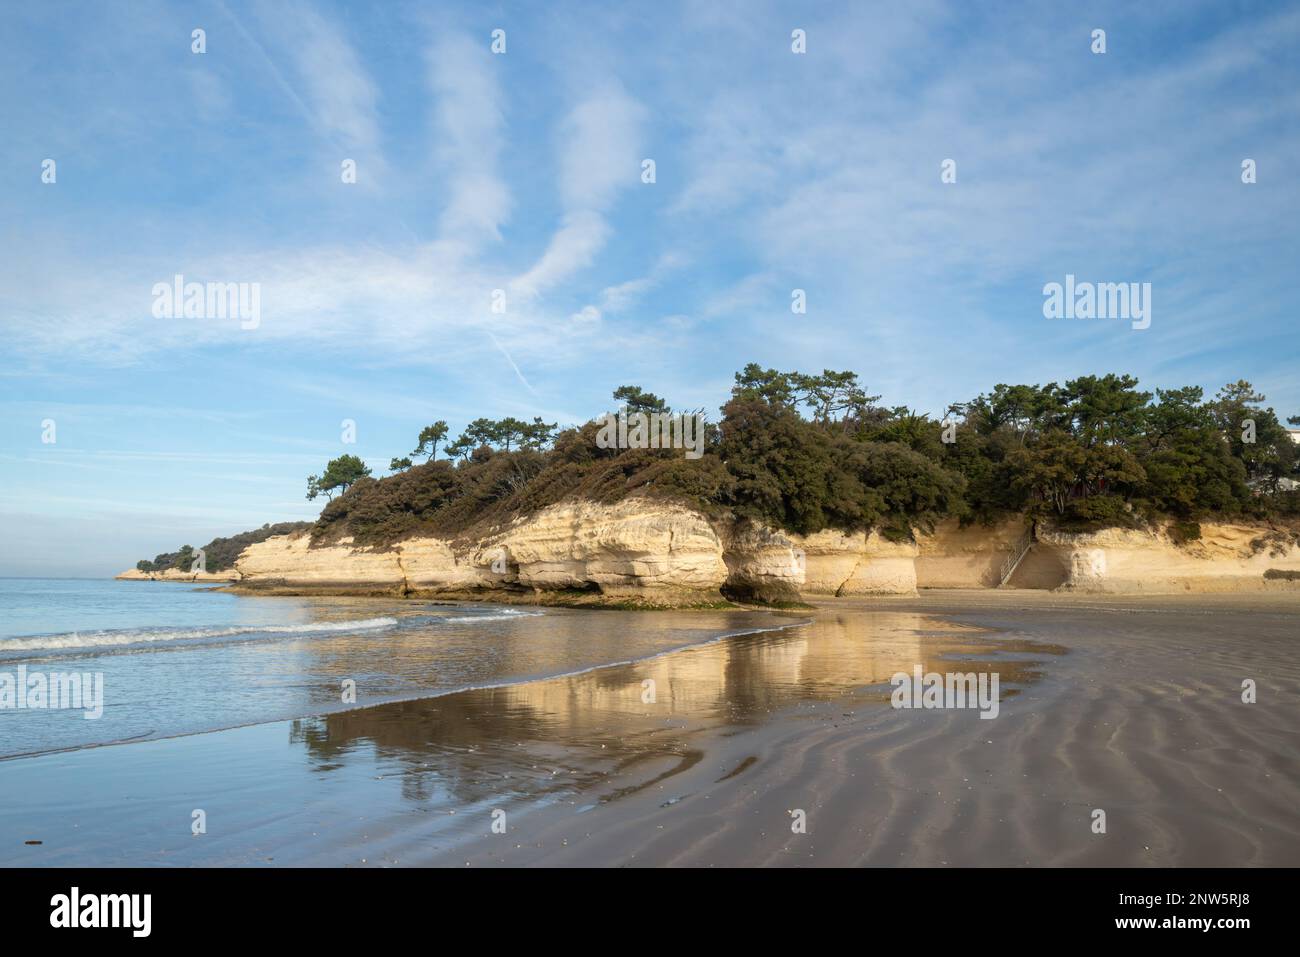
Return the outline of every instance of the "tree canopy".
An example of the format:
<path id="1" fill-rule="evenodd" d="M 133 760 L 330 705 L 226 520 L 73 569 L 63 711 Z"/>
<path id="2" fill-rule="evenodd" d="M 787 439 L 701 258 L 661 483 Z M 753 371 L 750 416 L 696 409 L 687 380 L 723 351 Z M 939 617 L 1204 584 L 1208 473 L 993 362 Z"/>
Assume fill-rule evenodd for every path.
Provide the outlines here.
<path id="1" fill-rule="evenodd" d="M 331 498 L 314 528 L 314 536 L 354 535 L 359 543 L 388 541 L 420 531 L 452 535 L 478 522 L 504 519 L 574 496 L 610 502 L 634 493 L 674 498 L 713 513 L 747 517 L 793 531 L 874 529 L 901 539 L 944 518 L 987 522 L 1011 514 L 1025 514 L 1079 530 L 1166 520 L 1185 523 L 1207 517 L 1273 519 L 1300 515 L 1300 492 L 1289 491 L 1289 479 L 1300 479 L 1300 456 L 1286 429 L 1248 382 L 1230 383 L 1209 401 L 1196 385 L 1143 391 L 1133 376 L 1112 373 L 1043 384 L 997 384 L 987 393 L 950 405 L 939 419 L 905 406 L 882 406 L 852 371 L 784 372 L 751 363 L 740 370 L 718 423 L 707 425 L 704 457 L 686 462 L 680 450 L 606 448 L 597 446 L 598 421 L 563 429 L 537 418 L 473 419 L 445 449 L 449 460 L 435 460 L 436 450 L 449 434 L 441 421 L 421 432 L 416 452 L 427 460 L 413 465 L 411 456 L 392 459 L 393 475 L 374 481 L 355 457 L 349 468 L 334 461 L 314 486 Z M 634 384 L 615 389 L 614 400 L 634 412 L 671 412 L 669 401 Z"/>
<path id="2" fill-rule="evenodd" d="M 444 420 L 439 420 L 433 424 L 424 428 L 419 434 L 417 447 L 411 452 L 411 456 L 425 456 L 427 460 L 432 460 L 436 455 L 438 445 L 445 440 L 448 434 L 448 425 Z M 395 462 L 400 460 L 394 458 Z"/>
<path id="3" fill-rule="evenodd" d="M 331 501 L 335 493 L 345 492 L 360 479 L 371 475 L 371 471 L 358 456 L 348 454 L 330 461 L 320 476 L 309 476 L 307 497 L 310 501 L 323 494 Z"/>

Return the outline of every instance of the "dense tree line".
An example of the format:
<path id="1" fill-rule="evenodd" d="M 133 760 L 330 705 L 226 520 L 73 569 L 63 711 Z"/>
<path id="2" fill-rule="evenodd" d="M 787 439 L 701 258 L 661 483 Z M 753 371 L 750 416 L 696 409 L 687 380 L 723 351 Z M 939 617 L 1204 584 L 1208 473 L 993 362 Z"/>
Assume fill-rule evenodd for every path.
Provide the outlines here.
<path id="1" fill-rule="evenodd" d="M 1126 375 L 1084 376 L 1059 385 L 998 385 L 989 393 L 950 407 L 940 421 L 905 407 L 884 407 L 850 372 L 786 373 L 752 364 L 740 372 L 718 423 L 707 426 L 705 457 L 690 462 L 674 449 L 601 449 L 596 444 L 597 421 L 562 430 L 541 421 L 476 419 L 436 457 L 449 432 L 442 420 L 422 431 L 412 456 L 393 459 L 391 476 L 376 480 L 353 455 L 332 461 L 324 474 L 340 494 L 327 504 L 312 534 L 329 541 L 350 534 L 361 544 L 382 544 L 413 533 L 454 534 L 576 496 L 612 502 L 635 492 L 686 501 L 711 513 L 746 516 L 794 531 L 875 529 L 901 539 L 946 517 L 984 523 L 1015 512 L 1048 519 L 1065 528 L 1088 529 L 1174 520 L 1187 527 L 1202 517 L 1261 519 L 1297 516 L 1300 504 L 1288 485 L 1298 477 L 1299 447 L 1248 382 L 1234 382 L 1207 400 L 1198 387 L 1141 392 L 1136 379 Z M 614 398 L 631 412 L 672 412 L 667 401 L 634 385 L 615 390 Z"/>

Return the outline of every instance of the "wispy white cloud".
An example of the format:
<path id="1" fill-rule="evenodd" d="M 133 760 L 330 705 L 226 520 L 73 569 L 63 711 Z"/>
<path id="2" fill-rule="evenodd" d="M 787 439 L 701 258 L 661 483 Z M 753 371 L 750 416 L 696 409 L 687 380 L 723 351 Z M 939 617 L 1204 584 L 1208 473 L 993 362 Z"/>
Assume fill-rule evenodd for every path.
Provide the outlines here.
<path id="1" fill-rule="evenodd" d="M 306 119 L 329 153 L 328 160 L 339 171 L 344 159 L 357 162 L 356 185 L 366 190 L 374 190 L 387 179 L 388 165 L 383 155 L 378 117 L 379 89 L 338 24 L 314 6 L 300 0 L 259 7 L 255 18 L 247 20 L 218 0 L 227 17 L 287 98 Z"/>
<path id="2" fill-rule="evenodd" d="M 508 187 L 501 178 L 498 164 L 506 139 L 502 93 L 491 55 L 482 43 L 476 43 L 463 33 L 443 31 L 430 50 L 428 64 L 430 85 L 436 99 L 434 131 L 437 155 L 445 171 L 450 195 L 439 226 L 443 239 L 473 247 L 484 239 L 500 240 L 500 227 L 509 214 L 511 201 Z"/>
<path id="3" fill-rule="evenodd" d="M 663 283 L 668 276 L 683 265 L 683 259 L 676 251 L 670 250 L 661 254 L 648 274 L 640 277 L 609 286 L 603 289 L 600 296 L 600 311 L 614 313 L 623 312 L 638 303 L 647 293 Z"/>
<path id="4" fill-rule="evenodd" d="M 345 158 L 357 158 L 359 166 L 358 184 L 382 183 L 386 175 L 386 165 L 381 154 L 380 133 L 377 119 L 378 89 L 339 27 L 316 10 L 304 4 L 297 4 L 290 8 L 294 35 L 290 48 L 317 122 L 347 152 Z"/>
<path id="5" fill-rule="evenodd" d="M 769 5 L 681 9 L 683 28 L 658 34 L 633 16 L 566 20 L 578 49 L 600 35 L 641 41 L 571 62 L 532 62 L 514 33 L 510 57 L 493 58 L 482 30 L 422 23 L 412 71 L 382 60 L 332 8 L 264 6 L 212 49 L 244 58 L 205 83 L 217 108 L 226 86 L 242 112 L 255 106 L 235 67 L 251 67 L 252 89 L 302 113 L 304 128 L 285 132 L 389 155 L 405 203 L 420 204 L 437 233 L 381 245 L 336 234 L 281 239 L 272 226 L 249 237 L 208 220 L 187 249 L 150 249 L 146 231 L 123 230 L 117 242 L 78 243 L 42 213 L 7 239 L 0 263 L 0 318 L 15 356 L 129 363 L 159 353 L 236 346 L 451 369 L 485 361 L 545 393 L 546 370 L 638 361 L 626 347 L 662 315 L 685 316 L 726 341 L 699 362 L 703 371 L 732 351 L 779 353 L 788 364 L 863 363 L 882 353 L 910 362 L 960 313 L 970 379 L 983 381 L 1006 361 L 1108 361 L 1109 342 L 1049 342 L 1042 327 L 1030 328 L 1037 285 L 1072 266 L 1126 279 L 1161 268 L 1161 303 L 1178 304 L 1180 322 L 1153 326 L 1166 356 L 1192 355 L 1218 311 L 1235 301 L 1273 309 L 1289 290 L 1276 270 L 1245 288 L 1249 259 L 1287 242 L 1298 195 L 1273 175 L 1297 145 L 1299 103 L 1283 56 L 1300 36 L 1300 13 L 1269 9 L 1226 29 L 1214 22 L 1152 55 L 1167 8 L 1142 9 L 1114 19 L 1112 55 L 1092 58 L 1069 17 L 1051 9 L 997 28 L 976 17 L 937 42 L 928 24 L 965 15 L 959 6 L 929 3 L 883 17 L 832 7 L 807 18 L 809 54 L 788 52 L 789 15 Z M 152 319 L 148 289 L 177 270 L 195 278 L 263 283 L 263 325 L 246 333 L 234 323 Z M 1233 176 L 1241 155 L 1257 155 L 1270 178 L 1247 194 Z M 690 250 L 681 272 L 643 267 L 662 248 Z M 789 289 L 806 287 L 814 311 L 803 323 L 788 320 Z M 660 162 L 658 185 L 641 187 L 639 162 L 646 151 Z M 940 187 L 937 163 L 950 155 L 958 161 L 959 185 Z M 261 195 L 253 190 L 231 218 L 256 223 Z M 358 226 L 390 218 L 392 209 L 358 205 Z M 508 289 L 508 313 L 490 312 L 491 291 Z"/>
<path id="6" fill-rule="evenodd" d="M 565 210 L 561 223 L 540 259 L 530 269 L 512 281 L 509 288 L 514 294 L 530 298 L 541 294 L 590 264 L 613 232 L 605 215 L 620 191 L 640 182 L 639 149 L 646 110 L 616 81 L 609 81 L 601 88 L 589 94 L 576 105 L 560 126 L 559 137 L 561 157 L 558 188 Z"/>

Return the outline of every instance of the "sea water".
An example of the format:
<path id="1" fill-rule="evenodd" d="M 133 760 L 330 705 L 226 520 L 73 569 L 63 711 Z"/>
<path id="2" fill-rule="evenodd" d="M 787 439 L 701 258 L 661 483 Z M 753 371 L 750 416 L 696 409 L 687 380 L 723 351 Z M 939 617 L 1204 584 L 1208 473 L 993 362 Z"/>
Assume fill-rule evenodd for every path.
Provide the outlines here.
<path id="1" fill-rule="evenodd" d="M 636 660 L 726 634 L 771 624 L 765 616 L 753 613 L 608 612 L 394 599 L 244 596 L 190 583 L 100 580 L 0 579 L 0 685 L 25 693 L 24 707 L 0 704 L 0 758 L 179 735 L 335 712 L 389 701 L 424 698 L 469 688 L 498 686 Z M 102 713 L 89 720 L 90 707 L 59 706 L 56 694 L 34 695 L 35 681 L 51 687 L 74 675 L 102 682 Z"/>

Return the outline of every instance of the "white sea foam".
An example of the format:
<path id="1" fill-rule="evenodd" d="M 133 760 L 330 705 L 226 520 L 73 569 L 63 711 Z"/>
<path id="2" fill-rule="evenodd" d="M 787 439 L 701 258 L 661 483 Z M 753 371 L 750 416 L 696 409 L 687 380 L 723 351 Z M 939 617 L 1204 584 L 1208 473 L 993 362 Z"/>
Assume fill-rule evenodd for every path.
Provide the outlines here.
<path id="1" fill-rule="evenodd" d="M 488 614 L 452 617 L 443 620 L 449 623 L 471 623 L 506 620 L 523 617 L 539 617 L 545 612 L 535 611 L 521 611 L 510 609 L 504 609 L 498 612 Z"/>
<path id="2" fill-rule="evenodd" d="M 395 626 L 398 619 L 391 617 L 372 618 L 340 621 L 324 621 L 287 625 L 253 625 L 221 628 L 203 627 L 172 629 L 130 629 L 78 632 L 0 640 L 0 652 L 17 651 L 38 651 L 117 646 L 145 643 L 161 643 L 200 639 L 229 637 L 247 634 L 308 634 L 380 629 Z"/>

